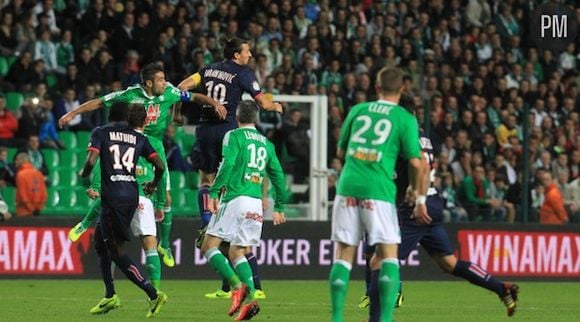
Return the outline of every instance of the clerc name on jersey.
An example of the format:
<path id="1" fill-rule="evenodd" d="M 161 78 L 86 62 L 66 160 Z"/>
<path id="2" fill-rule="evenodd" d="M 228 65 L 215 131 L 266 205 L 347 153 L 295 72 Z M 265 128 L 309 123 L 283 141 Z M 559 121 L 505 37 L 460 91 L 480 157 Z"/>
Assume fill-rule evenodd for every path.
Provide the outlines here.
<path id="1" fill-rule="evenodd" d="M 109 132 L 110 140 L 113 141 L 119 141 L 129 143 L 135 145 L 137 141 L 137 137 L 135 135 L 127 133 L 119 132 Z"/>
<path id="2" fill-rule="evenodd" d="M 369 105 L 369 111 L 371 112 L 383 114 L 388 115 L 390 112 L 394 107 L 393 105 L 387 105 L 379 103 L 373 103 Z"/>
<path id="3" fill-rule="evenodd" d="M 244 131 L 244 136 L 245 134 L 246 139 L 258 141 L 265 144 L 266 143 L 266 139 L 263 135 L 253 132 L 248 131 Z"/>
<path id="4" fill-rule="evenodd" d="M 109 177 L 112 182 L 122 181 L 127 182 L 135 182 L 136 180 L 134 176 L 128 175 L 113 175 Z"/>
<path id="5" fill-rule="evenodd" d="M 207 77 L 216 78 L 225 81 L 231 84 L 236 76 L 236 75 L 231 74 L 220 70 L 208 69 L 207 69 L 204 74 L 204 78 L 209 78 Z"/>

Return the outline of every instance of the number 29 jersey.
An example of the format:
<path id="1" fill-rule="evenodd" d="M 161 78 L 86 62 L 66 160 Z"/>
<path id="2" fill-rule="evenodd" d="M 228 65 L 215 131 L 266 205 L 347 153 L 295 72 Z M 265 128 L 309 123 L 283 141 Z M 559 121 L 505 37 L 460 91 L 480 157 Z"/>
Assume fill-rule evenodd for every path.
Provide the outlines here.
<path id="1" fill-rule="evenodd" d="M 402 107 L 392 102 L 379 100 L 379 101 L 360 103 L 353 107 L 344 122 L 339 140 L 338 147 L 345 152 L 345 164 L 337 186 L 337 193 L 343 196 L 361 199 L 370 199 L 386 201 L 395 204 L 397 188 L 393 179 L 396 162 L 400 155 L 405 159 L 420 158 L 421 148 L 419 144 L 417 122 L 414 116 Z"/>
<path id="2" fill-rule="evenodd" d="M 139 156 L 147 158 L 153 158 L 157 153 L 143 134 L 134 130 L 123 123 L 114 123 L 105 126 L 96 128 L 92 133 L 90 143 L 88 149 L 99 153 L 100 157 L 101 177 L 101 200 L 104 207 L 114 207 L 122 205 L 138 205 L 138 188 L 135 176 L 137 163 Z"/>

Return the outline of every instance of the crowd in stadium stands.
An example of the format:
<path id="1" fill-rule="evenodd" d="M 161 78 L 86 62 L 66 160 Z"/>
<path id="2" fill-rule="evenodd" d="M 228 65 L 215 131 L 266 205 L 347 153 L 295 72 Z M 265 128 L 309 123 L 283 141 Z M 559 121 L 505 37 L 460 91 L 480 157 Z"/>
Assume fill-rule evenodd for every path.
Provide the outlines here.
<path id="1" fill-rule="evenodd" d="M 34 146 L 39 140 L 42 147 L 66 149 L 55 126 L 55 119 L 89 99 L 138 82 L 140 66 L 151 61 L 163 62 L 169 80 L 176 83 L 191 72 L 220 58 L 219 34 L 225 33 L 250 40 L 254 55 L 252 66 L 264 91 L 274 94 L 328 94 L 330 182 L 331 191 L 342 167 L 334 152 L 342 121 L 355 103 L 375 99 L 374 74 L 382 66 L 397 66 L 404 70 L 409 94 L 413 97 L 418 117 L 435 144 L 437 163 L 435 185 L 444 195 L 449 221 L 521 221 L 522 171 L 526 162 L 530 164 L 530 221 L 561 224 L 580 220 L 580 83 L 578 42 L 571 44 L 561 53 L 538 49 L 529 39 L 529 21 L 538 1 L 510 0 L 411 0 L 389 1 L 351 0 L 280 0 L 242 1 L 126 0 L 1 0 L 0 52 L 9 65 L 0 78 L 3 95 L 0 99 L 0 145 L 20 148 L 27 151 L 33 166 L 47 174 Z M 260 127 L 286 155 L 286 165 L 298 181 L 307 176 L 308 121 L 300 109 L 293 109 L 282 116 L 264 113 Z M 65 131 L 87 131 L 106 121 L 103 109 L 76 117 Z M 169 132 L 166 143 L 173 169 L 187 170 L 188 164 L 177 153 L 187 155 L 190 151 L 176 151 Z M 2 185 L 13 184 L 19 170 L 6 157 L 2 161 Z M 25 98 L 14 113 L 6 109 L 7 92 L 22 92 Z M 528 136 L 529 160 L 523 158 L 523 140 Z M 570 5 L 580 20 L 580 9 L 571 1 L 562 1 Z M 523 133 L 524 121 L 530 124 L 529 133 Z M 527 116 L 523 112 L 526 104 L 531 111 Z M 188 114 L 190 124 L 196 116 Z"/>

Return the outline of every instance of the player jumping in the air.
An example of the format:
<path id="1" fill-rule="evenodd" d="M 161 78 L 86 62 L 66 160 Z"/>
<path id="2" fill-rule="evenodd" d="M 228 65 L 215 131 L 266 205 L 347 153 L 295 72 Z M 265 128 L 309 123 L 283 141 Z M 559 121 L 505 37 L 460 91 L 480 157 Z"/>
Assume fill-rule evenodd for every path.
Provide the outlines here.
<path id="1" fill-rule="evenodd" d="M 199 170 L 201 182 L 198 192 L 198 202 L 201 218 L 200 236 L 197 243 L 202 244 L 203 232 L 211 217 L 208 207 L 208 195 L 221 159 L 222 143 L 225 133 L 237 127 L 236 116 L 236 109 L 242 98 L 242 93 L 247 92 L 252 96 L 259 106 L 266 110 L 272 110 L 282 113 L 282 106 L 278 103 L 267 99 L 263 93 L 254 73 L 247 65 L 252 57 L 249 43 L 238 38 L 231 38 L 222 37 L 224 60 L 209 65 L 182 81 L 178 86 L 182 90 L 187 90 L 203 85 L 207 91 L 207 95 L 225 106 L 228 115 L 223 119 L 217 118 L 209 105 L 203 107 L 200 122 L 196 129 L 197 142 L 194 151 L 194 167 Z M 222 289 L 215 293 L 210 293 L 205 296 L 214 298 L 230 296 L 228 284 L 224 283 Z M 247 255 L 252 269 L 255 273 L 256 283 L 259 283 L 257 258 L 251 253 Z M 259 289 L 257 298 L 265 298 L 265 294 Z"/>

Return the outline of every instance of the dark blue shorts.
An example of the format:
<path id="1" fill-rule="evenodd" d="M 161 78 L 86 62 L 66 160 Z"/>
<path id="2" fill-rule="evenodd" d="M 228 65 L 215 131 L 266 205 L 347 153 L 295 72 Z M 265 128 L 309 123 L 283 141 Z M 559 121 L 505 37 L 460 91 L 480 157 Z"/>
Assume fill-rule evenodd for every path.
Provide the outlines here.
<path id="1" fill-rule="evenodd" d="M 193 150 L 192 160 L 194 169 L 203 171 L 206 173 L 216 173 L 222 158 L 222 142 L 226 133 L 231 130 L 237 128 L 237 124 L 233 123 L 215 124 L 205 124 L 201 123 L 196 129 L 196 143 Z"/>
<path id="2" fill-rule="evenodd" d="M 137 205 L 123 205 L 116 207 L 103 207 L 102 206 L 98 224 L 101 230 L 103 240 L 106 241 L 115 243 L 127 241 L 131 240 L 132 233 L 130 227 L 131 222 L 136 211 Z"/>
<path id="3" fill-rule="evenodd" d="M 419 244 L 431 255 L 437 254 L 444 256 L 453 254 L 453 247 L 447 233 L 442 224 L 428 225 L 418 225 L 406 224 L 403 222 L 400 227 L 401 231 L 401 244 L 399 244 L 398 253 L 399 259 L 405 260 L 413 250 L 417 248 L 417 244 Z"/>

